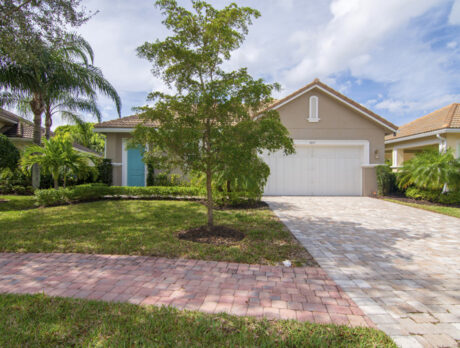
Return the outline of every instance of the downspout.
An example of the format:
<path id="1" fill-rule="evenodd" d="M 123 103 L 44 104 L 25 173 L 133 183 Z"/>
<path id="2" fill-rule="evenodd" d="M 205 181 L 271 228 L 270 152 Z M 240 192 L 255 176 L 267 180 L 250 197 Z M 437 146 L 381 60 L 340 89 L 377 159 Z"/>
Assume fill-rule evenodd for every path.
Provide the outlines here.
<path id="1" fill-rule="evenodd" d="M 445 153 L 447 149 L 447 143 L 446 145 L 447 139 L 443 137 L 438 133 L 436 136 L 441 142 L 440 147 L 441 147 L 439 152 L 441 153 Z M 446 182 L 443 187 L 442 193 L 444 193 L 448 191 L 448 188 Z"/>
<path id="2" fill-rule="evenodd" d="M 444 153 L 445 153 L 447 148 L 446 144 L 447 140 L 447 139 L 443 137 L 438 133 L 437 135 L 436 133 L 436 137 L 441 141 L 441 151 L 439 152 Z"/>

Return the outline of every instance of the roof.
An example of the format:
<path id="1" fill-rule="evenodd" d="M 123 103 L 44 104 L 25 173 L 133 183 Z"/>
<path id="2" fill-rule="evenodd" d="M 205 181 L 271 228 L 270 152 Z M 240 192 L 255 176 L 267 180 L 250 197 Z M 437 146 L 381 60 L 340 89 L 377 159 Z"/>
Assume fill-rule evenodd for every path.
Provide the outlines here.
<path id="1" fill-rule="evenodd" d="M 0 119 L 5 121 L 9 123 L 13 123 L 14 124 L 18 122 L 17 117 L 18 119 L 18 116 L 2 108 L 0 108 Z"/>
<path id="2" fill-rule="evenodd" d="M 373 112 L 362 105 L 349 98 L 327 85 L 322 82 L 318 79 L 315 80 L 303 87 L 283 98 L 276 101 L 260 113 L 262 113 L 267 110 L 280 107 L 291 100 L 296 98 L 312 89 L 316 87 L 321 89 L 327 93 L 350 105 L 362 113 L 380 123 L 393 132 L 399 128 L 389 121 Z"/>
<path id="3" fill-rule="evenodd" d="M 95 129 L 102 128 L 125 128 L 129 129 L 134 128 L 138 125 L 143 123 L 143 121 L 139 116 L 138 114 L 134 115 L 119 118 L 111 120 L 96 124 L 94 126 Z M 152 125 L 150 126 L 155 126 L 155 123 L 151 122 L 147 122 L 146 124 L 147 126 Z"/>
<path id="4" fill-rule="evenodd" d="M 19 138 L 32 141 L 33 137 L 34 124 L 30 121 L 29 121 L 6 110 L 0 108 L 0 116 L 8 117 L 12 124 L 13 125 L 7 125 L 0 129 L 0 134 L 3 134 L 10 138 Z M 78 143 L 74 142 L 73 147 L 78 150 L 96 155 L 101 157 L 101 154 Z M 43 137 L 45 134 L 45 128 L 41 127 L 41 132 Z"/>
<path id="5" fill-rule="evenodd" d="M 390 135 L 385 137 L 386 141 L 392 140 L 439 130 L 451 128 L 460 128 L 460 103 L 453 103 L 446 106 L 399 127 L 399 132 L 395 135 Z"/>

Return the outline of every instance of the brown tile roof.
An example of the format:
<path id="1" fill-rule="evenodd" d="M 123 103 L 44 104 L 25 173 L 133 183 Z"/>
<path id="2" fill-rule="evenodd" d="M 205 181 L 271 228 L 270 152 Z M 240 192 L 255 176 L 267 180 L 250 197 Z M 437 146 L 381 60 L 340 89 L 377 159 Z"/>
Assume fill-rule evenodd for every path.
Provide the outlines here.
<path id="1" fill-rule="evenodd" d="M 409 136 L 438 130 L 448 128 L 460 128 L 460 103 L 453 103 L 419 118 L 406 124 L 401 126 L 396 136 L 392 135 L 386 136 L 384 140 L 390 140 L 397 139 Z"/>
<path id="2" fill-rule="evenodd" d="M 4 126 L 4 127 L 0 129 L 0 134 L 3 134 L 11 138 L 21 138 L 32 141 L 33 139 L 33 134 L 34 124 L 30 121 L 29 121 L 10 112 L 0 108 L 0 116 L 7 115 L 11 121 L 16 122 L 16 124 Z M 73 145 L 74 148 L 96 155 L 101 156 L 101 154 L 95 151 L 84 146 L 74 142 Z M 42 136 L 46 135 L 45 134 L 45 128 L 41 127 Z M 50 135 L 54 135 L 52 131 Z"/>
<path id="3" fill-rule="evenodd" d="M 16 123 L 18 122 L 17 117 L 16 115 L 2 108 L 0 108 L 0 119 L 2 119 L 10 123 Z"/>
<path id="4" fill-rule="evenodd" d="M 270 109 L 279 105 L 299 95 L 315 86 L 319 86 L 320 87 L 332 94 L 357 108 L 363 112 L 368 114 L 379 121 L 387 126 L 391 129 L 395 130 L 399 128 L 392 123 L 360 104 L 347 97 L 334 89 L 325 84 L 318 79 L 316 79 L 305 86 L 283 98 L 276 101 L 272 104 L 266 109 L 263 111 Z"/>
<path id="5" fill-rule="evenodd" d="M 133 115 L 115 119 L 96 124 L 94 128 L 133 128 L 142 123 L 144 121 L 137 114 Z M 146 125 L 151 126 L 155 126 L 155 123 L 151 122 L 147 122 Z"/>

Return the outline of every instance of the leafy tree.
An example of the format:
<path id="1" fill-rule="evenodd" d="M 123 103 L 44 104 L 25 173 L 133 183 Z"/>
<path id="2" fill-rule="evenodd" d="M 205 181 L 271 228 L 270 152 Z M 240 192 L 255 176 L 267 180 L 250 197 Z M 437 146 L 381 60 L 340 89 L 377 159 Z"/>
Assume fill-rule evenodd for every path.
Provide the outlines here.
<path id="1" fill-rule="evenodd" d="M 208 229 L 213 228 L 213 177 L 224 170 L 239 178 L 242 170 L 247 172 L 254 164 L 266 166 L 256 159 L 257 154 L 265 150 L 270 152 L 280 150 L 288 154 L 294 151 L 292 142 L 276 111 L 268 110 L 257 120 L 253 118 L 256 111 L 264 109 L 272 101 L 271 94 L 279 85 L 266 83 L 261 79 L 253 79 L 244 68 L 229 72 L 223 70 L 223 64 L 242 43 L 253 18 L 260 16 L 259 12 L 253 9 L 232 4 L 219 11 L 203 1 L 192 1 L 193 12 L 179 6 L 175 0 L 157 0 L 156 5 L 166 15 L 163 23 L 173 34 L 166 39 L 144 44 L 138 48 L 138 55 L 153 62 L 153 72 L 178 92 L 174 95 L 157 92 L 149 94 L 149 100 L 157 102 L 154 106 L 139 108 L 140 115 L 147 122 L 154 122 L 157 127 L 138 126 L 135 132 L 135 141 L 141 144 L 149 144 L 146 162 L 152 160 L 159 166 L 179 167 L 186 171 L 202 172 L 206 177 Z"/>
<path id="2" fill-rule="evenodd" d="M 65 188 L 67 177 L 72 174 L 77 174 L 85 175 L 88 170 L 88 163 L 89 157 L 75 150 L 72 145 L 72 141 L 68 137 L 62 136 L 56 136 L 48 140 L 44 140 L 43 146 L 41 146 L 34 144 L 25 149 L 21 162 L 23 168 L 30 170 L 34 165 L 38 164 L 44 171 L 52 176 L 54 183 L 54 188 L 59 188 L 59 180 L 62 176 Z"/>
<path id="3" fill-rule="evenodd" d="M 71 137 L 73 141 L 103 154 L 105 145 L 105 136 L 99 133 L 93 132 L 94 127 L 94 123 L 84 122 L 78 122 L 74 125 L 66 125 L 57 127 L 54 132 L 56 135 L 60 135 L 67 134 Z"/>
<path id="4" fill-rule="evenodd" d="M 4 135 L 0 133 L 0 171 L 7 168 L 11 169 L 13 171 L 17 166 L 20 156 L 19 150 L 15 147 L 13 143 Z"/>
<path id="5" fill-rule="evenodd" d="M 20 64 L 13 62 L 0 66 L 0 83 L 4 84 L 9 92 L 3 95 L 3 102 L 14 102 L 20 100 L 29 100 L 29 104 L 34 116 L 34 131 L 33 138 L 35 144 L 40 145 L 41 141 L 41 125 L 42 115 L 45 110 L 50 111 L 53 106 L 61 103 L 63 98 L 77 98 L 88 95 L 90 99 L 94 97 L 97 90 L 114 100 L 120 115 L 121 100 L 113 87 L 104 77 L 99 69 L 88 63 L 87 54 L 92 58 L 92 52 L 84 39 L 73 34 L 65 35 L 65 44 L 55 45 L 40 45 L 40 60 L 31 64 Z M 39 169 L 35 168 L 32 175 L 34 187 L 38 187 L 39 179 Z"/>
<path id="6" fill-rule="evenodd" d="M 449 149 L 445 152 L 441 153 L 436 150 L 430 150 L 422 152 L 418 154 L 408 161 L 404 162 L 403 166 L 398 173 L 398 186 L 401 188 L 406 188 L 412 185 L 422 189 L 435 190 L 442 190 L 446 185 L 452 189 L 460 189 L 460 160 L 454 157 L 452 149 Z"/>
<path id="7" fill-rule="evenodd" d="M 70 27 L 78 27 L 89 19 L 93 15 L 80 6 L 81 0 L 0 0 L 0 65 L 13 61 L 20 64 L 31 64 L 40 60 L 40 53 L 36 49 L 41 46 L 44 42 L 59 42 L 64 32 Z"/>

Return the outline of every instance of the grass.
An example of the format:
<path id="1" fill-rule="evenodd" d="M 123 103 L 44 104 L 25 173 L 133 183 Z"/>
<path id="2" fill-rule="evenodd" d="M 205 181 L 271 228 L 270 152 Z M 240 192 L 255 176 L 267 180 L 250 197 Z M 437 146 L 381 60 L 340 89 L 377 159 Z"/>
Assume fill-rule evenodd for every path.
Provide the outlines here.
<path id="1" fill-rule="evenodd" d="M 175 201 L 98 201 L 67 206 L 22 210 L 11 210 L 0 213 L 0 225 L 2 229 L 0 236 L 0 252 L 63 252 L 144 255 L 198 259 L 246 263 L 273 264 L 289 259 L 296 265 L 302 265 L 307 261 L 309 256 L 285 227 L 268 208 L 215 211 L 215 223 L 230 226 L 245 233 L 246 238 L 230 246 L 220 246 L 197 243 L 176 238 L 178 232 L 202 225 L 206 222 L 206 207 L 198 202 Z"/>
<path id="2" fill-rule="evenodd" d="M 35 208 L 35 197 L 31 195 L 32 196 L 9 195 L 0 195 L 0 201 L 7 200 L 7 202 L 0 202 L 0 212 L 16 210 L 19 210 Z"/>
<path id="3" fill-rule="evenodd" d="M 345 326 L 323 325 L 290 321 L 270 321 L 244 317 L 237 317 L 224 314 L 215 315 L 186 311 L 179 311 L 170 307 L 143 307 L 125 303 L 107 303 L 96 301 L 50 297 L 42 295 L 9 295 L 0 295 L 0 346 L 28 346 L 131 347 L 135 346 L 190 347 L 397 347 L 382 331 L 366 328 L 350 328 Z"/>
<path id="4" fill-rule="evenodd" d="M 458 218 L 460 218 L 460 208 L 456 207 L 451 207 L 435 205 L 420 204 L 414 203 L 404 202 L 399 200 L 391 199 L 386 198 L 385 200 L 391 202 L 416 208 L 434 212 Z"/>

